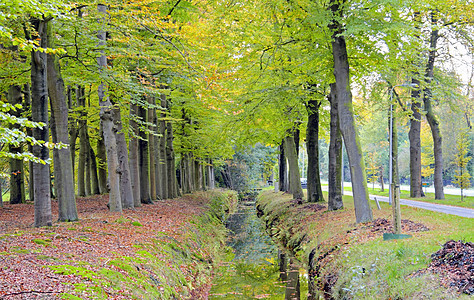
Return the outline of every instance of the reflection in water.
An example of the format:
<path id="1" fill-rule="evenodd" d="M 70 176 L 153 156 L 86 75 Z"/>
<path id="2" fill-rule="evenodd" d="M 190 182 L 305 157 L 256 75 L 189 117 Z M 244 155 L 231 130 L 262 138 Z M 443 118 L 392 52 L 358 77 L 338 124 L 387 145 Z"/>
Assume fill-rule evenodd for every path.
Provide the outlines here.
<path id="1" fill-rule="evenodd" d="M 230 236 L 228 245 L 233 248 L 235 257 L 220 267 L 214 277 L 214 283 L 210 293 L 210 299 L 299 299 L 299 291 L 298 268 L 293 266 L 290 262 L 290 270 L 288 273 L 288 287 L 286 287 L 286 283 L 279 280 L 280 276 L 280 267 L 278 261 L 278 249 L 272 241 L 266 234 L 263 222 L 257 218 L 255 206 L 255 201 L 247 200 L 243 200 L 239 205 L 239 211 L 229 218 L 227 226 L 230 231 Z"/>

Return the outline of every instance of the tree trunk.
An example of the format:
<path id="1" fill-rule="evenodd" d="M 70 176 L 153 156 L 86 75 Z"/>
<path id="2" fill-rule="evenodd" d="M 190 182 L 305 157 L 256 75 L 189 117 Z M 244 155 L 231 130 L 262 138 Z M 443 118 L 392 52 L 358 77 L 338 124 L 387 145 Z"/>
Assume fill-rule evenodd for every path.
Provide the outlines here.
<path id="1" fill-rule="evenodd" d="M 303 191 L 301 185 L 297 154 L 296 153 L 296 146 L 294 142 L 293 134 L 289 136 L 285 137 L 285 153 L 287 157 L 288 161 L 289 171 L 289 184 L 290 182 L 289 190 L 293 195 L 293 199 L 303 199 Z"/>
<path id="2" fill-rule="evenodd" d="M 138 140 L 139 132 L 138 125 L 135 118 L 139 117 L 138 116 L 138 107 L 136 103 L 130 103 L 130 125 L 131 135 L 129 145 L 129 154 L 130 174 L 134 203 L 134 207 L 138 207 L 141 206 L 140 189 L 139 160 L 138 147 Z"/>
<path id="3" fill-rule="evenodd" d="M 109 192 L 108 186 L 107 169 L 107 164 L 106 149 L 104 140 L 103 129 L 102 124 L 100 124 L 99 133 L 99 137 L 97 141 L 97 154 L 99 185 L 99 190 L 101 194 L 104 194 Z"/>
<path id="4" fill-rule="evenodd" d="M 156 108 L 150 108 L 149 110 L 147 122 L 150 124 L 148 128 L 150 132 L 148 135 L 149 147 L 149 157 L 150 179 L 150 195 L 152 200 L 156 200 L 157 198 L 156 171 L 155 173 L 156 161 L 155 163 L 156 157 L 155 140 L 156 136 L 154 134 L 154 124 L 156 124 Z M 148 102 L 153 105 L 155 105 L 155 101 L 154 97 L 149 97 Z"/>
<path id="5" fill-rule="evenodd" d="M 320 202 L 324 201 L 324 196 L 323 196 L 320 178 L 319 157 L 319 109 L 321 105 L 321 102 L 313 99 L 308 101 L 307 109 L 308 113 L 308 117 L 306 137 L 307 152 L 308 156 L 307 179 L 307 192 L 308 202 Z"/>
<path id="6" fill-rule="evenodd" d="M 91 185 L 91 194 L 96 195 L 100 194 L 99 181 L 98 175 L 97 158 L 95 153 L 91 145 L 89 144 L 90 167 L 89 173 L 90 171 Z"/>
<path id="7" fill-rule="evenodd" d="M 146 204 L 151 204 L 152 202 L 150 195 L 149 176 L 149 165 L 148 142 L 146 133 L 140 130 L 140 138 L 138 142 L 139 150 L 139 159 L 140 181 L 140 189 L 141 203 Z M 147 121 L 147 108 L 139 107 L 139 116 L 143 121 Z"/>
<path id="8" fill-rule="evenodd" d="M 32 101 L 31 105 L 32 115 L 32 121 L 45 123 L 47 125 L 33 129 L 33 137 L 39 141 L 49 141 L 48 118 L 48 102 L 47 79 L 47 60 L 46 53 L 39 51 L 32 51 L 31 64 L 31 93 Z M 35 211 L 35 227 L 52 226 L 51 200 L 50 187 L 50 173 L 49 164 L 35 163 L 33 164 Z M 47 35 L 46 37 L 47 22 L 41 20 L 35 19 L 31 21 L 40 39 L 40 46 L 47 49 Z M 36 157 L 45 161 L 49 158 L 49 151 L 48 147 L 40 145 L 33 145 L 33 153 Z"/>
<path id="9" fill-rule="evenodd" d="M 29 160 L 28 167 L 28 171 L 29 169 L 28 176 L 29 174 L 28 187 L 29 201 L 33 201 L 34 203 L 34 181 L 33 166 L 33 162 Z M 25 95 L 24 93 L 25 107 L 31 108 L 31 97 L 30 86 L 27 82 L 24 87 Z M 33 132 L 32 128 L 27 128 L 26 130 L 26 134 L 31 137 L 33 137 Z M 33 147 L 29 142 L 28 145 L 28 152 L 33 153 Z M 32 120 L 30 115 L 29 120 Z"/>
<path id="10" fill-rule="evenodd" d="M 68 124 L 68 106 L 66 100 L 66 94 L 64 82 L 62 78 L 60 70 L 59 60 L 54 54 L 49 54 L 47 61 L 48 89 L 51 106 L 51 117 L 52 123 L 51 130 L 54 143 L 62 143 L 67 145 L 69 141 Z M 75 196 L 73 172 L 71 158 L 71 147 L 66 147 L 61 149 L 53 149 L 55 184 L 56 194 L 58 201 L 58 205 L 59 211 L 58 216 L 58 220 L 63 222 L 74 221 L 78 220 L 78 215 Z M 48 38 L 52 39 L 52 32 L 49 30 Z"/>
<path id="11" fill-rule="evenodd" d="M 9 158 L 10 170 L 10 204 L 19 204 L 25 202 L 24 168 L 23 161 L 24 160 Z M 9 104 L 14 105 L 22 104 L 23 96 L 22 98 L 21 86 L 10 86 L 8 92 L 8 100 Z M 10 144 L 9 149 L 10 153 L 15 154 L 19 154 L 23 153 L 23 145 L 20 143 L 16 145 Z M 16 108 L 16 110 L 10 112 L 11 116 L 20 117 L 21 115 L 22 109 Z M 16 124 L 12 127 L 18 129 L 20 128 L 18 124 Z"/>
<path id="12" fill-rule="evenodd" d="M 342 138 L 339 124 L 338 109 L 338 103 L 336 95 L 335 85 L 334 82 L 331 86 L 331 91 L 329 96 L 330 106 L 330 132 L 329 155 L 328 178 L 328 211 L 343 209 L 342 190 Z"/>
<path id="13" fill-rule="evenodd" d="M 425 79 L 427 86 L 424 90 L 423 103 L 424 101 L 424 108 L 426 112 L 426 118 L 430 126 L 433 140 L 433 150 L 435 163 L 434 174 L 435 199 L 444 199 L 443 176 L 443 163 L 442 140 L 439 123 L 433 111 L 431 101 L 432 95 L 430 85 L 434 75 L 434 66 L 436 55 L 437 42 L 439 38 L 439 31 L 437 30 L 432 30 L 430 40 L 430 49 L 428 61 L 426 69 Z M 433 26 L 436 26 L 437 21 L 434 12 L 432 12 L 432 20 Z"/>
<path id="14" fill-rule="evenodd" d="M 77 118 L 71 115 L 68 115 L 68 121 L 69 141 L 69 145 L 71 157 L 72 170 L 73 174 L 73 184 L 75 184 L 74 180 L 76 171 L 75 168 L 75 162 L 76 142 L 78 135 L 78 129 Z M 67 90 L 68 108 L 71 109 L 76 105 L 73 104 L 72 91 L 73 89 L 69 86 L 68 86 Z M 76 93 L 76 97 L 77 99 L 77 95 Z M 75 186 L 74 189 L 75 191 Z"/>
<path id="15" fill-rule="evenodd" d="M 334 69 L 340 126 L 346 147 L 349 159 L 354 203 L 356 220 L 357 223 L 365 222 L 369 222 L 373 220 L 372 212 L 370 208 L 364 160 L 358 134 L 355 123 L 350 86 L 349 64 L 345 39 L 342 26 L 339 22 L 336 17 L 342 15 L 343 5 L 338 1 L 334 0 L 330 0 L 330 10 L 336 15 L 329 26 L 333 30 L 332 39 L 332 48 L 334 63 Z"/>
<path id="16" fill-rule="evenodd" d="M 420 91 L 419 89 L 413 89 L 411 95 L 412 101 L 411 105 L 412 115 L 410 119 L 409 139 L 410 143 L 410 197 L 415 198 L 423 197 L 422 196 L 421 163 L 421 142 L 420 138 L 421 126 L 421 114 Z M 421 85 L 418 79 L 413 78 L 412 83 L 417 86 Z"/>
<path id="17" fill-rule="evenodd" d="M 167 168 L 168 172 L 167 176 L 168 182 L 168 194 L 169 198 L 177 198 L 177 187 L 175 167 L 175 158 L 173 144 L 173 131 L 171 122 L 167 122 L 166 144 L 166 148 Z"/>
<path id="18" fill-rule="evenodd" d="M 283 139 L 279 147 L 280 152 L 279 157 L 279 190 L 285 192 L 289 191 L 288 190 L 288 183 L 287 162 L 285 154 L 285 150 L 284 139 Z"/>
<path id="19" fill-rule="evenodd" d="M 116 134 L 117 130 L 114 125 L 113 110 L 112 103 L 105 93 L 105 87 L 102 81 L 98 88 L 98 94 L 100 109 L 100 120 L 103 128 L 104 142 L 106 146 L 109 189 L 109 207 L 110 211 L 122 212 L 120 185 L 120 173 L 121 173 L 117 150 Z M 104 4 L 98 4 L 98 11 L 101 16 L 100 21 L 103 29 L 106 27 L 106 19 L 107 9 Z M 102 73 L 107 66 L 107 58 L 104 53 L 104 51 L 101 51 L 101 56 L 97 58 L 98 64 Z M 99 42 L 99 46 L 106 46 L 106 32 L 103 30 L 99 30 L 98 34 Z"/>
<path id="20" fill-rule="evenodd" d="M 159 146 L 159 157 L 161 180 L 160 186 L 161 188 L 160 195 L 161 199 L 167 199 L 169 193 L 168 189 L 167 176 L 168 173 L 166 159 L 166 123 L 164 119 L 166 115 L 164 110 L 166 109 L 167 105 L 166 95 L 162 94 L 160 96 L 162 111 L 160 116 L 161 120 L 159 122 L 159 131 L 160 135 Z"/>
<path id="21" fill-rule="evenodd" d="M 134 208 L 134 202 L 132 189 L 131 182 L 129 165 L 127 144 L 125 139 L 125 135 L 122 131 L 122 122 L 121 117 L 120 108 L 114 105 L 113 111 L 112 112 L 114 123 L 116 130 L 115 135 L 117 146 L 117 152 L 118 160 L 120 171 L 119 175 L 120 187 L 120 192 L 121 198 L 122 208 Z"/>
<path id="22" fill-rule="evenodd" d="M 86 185 L 86 168 L 88 156 L 88 147 L 87 122 L 87 114 L 85 104 L 85 100 L 84 87 L 78 86 L 76 90 L 77 102 L 80 109 L 80 115 L 78 123 L 79 125 L 79 132 L 80 144 L 78 168 L 77 172 L 78 184 L 78 194 L 81 198 L 88 195 Z"/>

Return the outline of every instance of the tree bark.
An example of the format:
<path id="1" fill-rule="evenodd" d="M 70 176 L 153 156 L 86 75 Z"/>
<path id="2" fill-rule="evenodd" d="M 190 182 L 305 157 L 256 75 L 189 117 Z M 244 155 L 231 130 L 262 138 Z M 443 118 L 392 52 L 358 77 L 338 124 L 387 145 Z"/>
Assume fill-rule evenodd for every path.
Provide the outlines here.
<path id="1" fill-rule="evenodd" d="M 321 105 L 321 102 L 313 99 L 310 99 L 307 106 L 308 116 L 306 138 L 307 152 L 308 156 L 307 179 L 307 192 L 308 202 L 320 202 L 324 201 L 324 198 L 321 185 L 319 163 L 319 109 Z"/>
<path id="2" fill-rule="evenodd" d="M 24 167 L 22 159 L 17 159 L 9 158 L 10 170 L 10 204 L 16 204 L 25 203 L 25 195 L 24 172 Z M 8 102 L 13 105 L 22 104 L 23 99 L 21 89 L 21 87 L 13 85 L 9 87 L 8 94 Z M 9 148 L 10 153 L 14 154 L 18 154 L 23 153 L 23 145 L 20 143 L 16 145 L 10 145 Z M 11 116 L 20 117 L 21 115 L 22 109 L 16 108 L 16 110 L 10 112 Z M 12 127 L 18 129 L 20 128 L 18 124 L 16 124 Z"/>
<path id="3" fill-rule="evenodd" d="M 433 150 L 435 163 L 434 172 L 435 199 L 444 199 L 443 174 L 443 163 L 442 142 L 442 138 L 439 125 L 439 122 L 433 111 L 431 102 L 432 96 L 430 85 L 434 75 L 434 65 L 437 52 L 436 50 L 439 37 L 439 29 L 435 29 L 431 31 L 430 42 L 430 48 L 427 66 L 426 69 L 425 79 L 427 86 L 424 90 L 423 102 L 426 113 L 426 118 L 430 126 L 433 140 Z M 432 12 L 432 25 L 436 27 L 437 20 L 434 12 Z"/>
<path id="4" fill-rule="evenodd" d="M 149 148 L 149 157 L 150 179 L 150 195 L 152 200 L 156 200 L 157 198 L 156 172 L 155 171 L 156 164 L 155 160 L 156 160 L 155 138 L 154 132 L 155 130 L 152 124 L 156 124 L 156 112 L 155 108 L 150 108 L 149 110 L 147 122 L 150 124 L 148 130 L 151 132 L 148 134 Z M 156 103 L 154 97 L 149 97 L 148 102 L 153 105 Z"/>
<path id="5" fill-rule="evenodd" d="M 138 116 L 138 107 L 136 103 L 130 103 L 130 125 L 131 135 L 129 143 L 129 158 L 130 172 L 131 184 L 133 195 L 134 203 L 134 207 L 138 207 L 141 206 L 140 195 L 140 181 L 139 170 L 138 147 L 138 143 L 139 129 L 136 120 Z"/>
<path id="6" fill-rule="evenodd" d="M 112 104 L 109 98 L 106 94 L 104 83 L 102 81 L 98 88 L 98 93 L 100 109 L 100 120 L 102 125 L 104 138 L 104 143 L 106 147 L 109 184 L 109 207 L 110 211 L 118 212 L 122 212 L 121 196 L 120 189 L 120 173 L 121 173 L 117 150 L 116 134 L 117 130 L 114 125 L 113 108 Z M 106 28 L 105 16 L 107 13 L 107 7 L 103 4 L 98 4 L 98 11 L 101 16 L 100 20 L 102 24 L 102 28 Z M 101 51 L 101 56 L 97 58 L 101 73 L 107 66 L 107 58 L 104 53 L 104 51 Z M 106 33 L 103 29 L 98 32 L 99 46 L 106 46 Z"/>
<path id="7" fill-rule="evenodd" d="M 79 154 L 79 158 L 77 174 L 78 182 L 78 194 L 81 198 L 88 195 L 87 191 L 90 190 L 86 188 L 86 168 L 88 156 L 88 149 L 89 147 L 87 131 L 87 114 L 85 104 L 85 100 L 84 87 L 78 86 L 76 90 L 77 99 L 80 110 L 80 115 L 78 123 L 79 125 L 79 135 L 80 141 L 79 148 L 80 146 Z"/>
<path id="8" fill-rule="evenodd" d="M 37 141 L 49 141 L 48 118 L 48 102 L 47 79 L 47 60 L 46 53 L 38 51 L 32 51 L 31 64 L 31 93 L 32 101 L 31 105 L 32 115 L 32 121 L 45 123 L 47 125 L 33 129 L 33 136 Z M 35 211 L 35 227 L 52 226 L 51 200 L 50 187 L 50 173 L 49 164 L 35 163 L 33 164 Z M 46 32 L 48 23 L 42 20 L 35 19 L 31 21 L 40 39 L 40 46 L 47 49 L 47 37 Z M 45 161 L 49 159 L 49 151 L 48 147 L 41 145 L 33 145 L 33 153 L 36 157 Z"/>
<path id="9" fill-rule="evenodd" d="M 293 199 L 303 199 L 303 191 L 301 185 L 299 169 L 298 164 L 298 158 L 296 152 L 296 146 L 294 142 L 294 135 L 290 135 L 285 138 L 285 152 L 288 160 L 289 172 L 289 184 L 290 182 L 289 190 L 293 195 Z"/>
<path id="10" fill-rule="evenodd" d="M 119 175 L 121 200 L 122 204 L 122 208 L 128 208 L 126 209 L 134 208 L 134 202 L 131 182 L 129 165 L 127 144 L 125 139 L 125 135 L 122 130 L 122 122 L 121 117 L 120 108 L 115 105 L 112 112 L 114 123 L 116 130 L 115 135 L 117 146 L 117 153 L 120 171 Z"/>
<path id="11" fill-rule="evenodd" d="M 168 175 L 167 173 L 168 181 L 168 194 L 169 198 L 175 198 L 178 196 L 177 191 L 177 186 L 175 166 L 175 157 L 173 143 L 173 131 L 171 122 L 167 122 L 166 145 L 166 149 L 167 165 Z"/>
<path id="12" fill-rule="evenodd" d="M 69 141 L 68 122 L 68 106 L 66 100 L 66 94 L 64 82 L 62 78 L 60 70 L 59 60 L 54 54 L 49 54 L 47 60 L 48 89 L 51 106 L 51 117 L 52 123 L 51 130 L 54 143 L 62 143 L 67 145 Z M 71 158 L 71 149 L 69 146 L 61 149 L 53 149 L 55 184 L 56 194 L 58 201 L 58 205 L 59 211 L 58 216 L 58 220 L 63 222 L 74 221 L 78 220 L 78 215 L 75 196 L 73 172 Z M 52 39 L 52 34 L 49 30 L 48 38 Z"/>
<path id="13" fill-rule="evenodd" d="M 167 104 L 166 95 L 161 94 L 160 98 L 162 110 L 160 115 L 159 126 L 159 132 L 160 136 L 159 145 L 159 158 L 161 179 L 160 188 L 161 186 L 160 197 L 161 199 L 165 199 L 169 198 L 168 193 L 167 175 L 168 173 L 166 159 L 166 123 L 164 119 L 162 119 L 166 117 L 165 111 Z"/>
<path id="14" fill-rule="evenodd" d="M 422 196 L 421 163 L 421 142 L 420 138 L 421 126 L 421 111 L 420 94 L 420 90 L 416 88 L 412 90 L 411 97 L 412 101 L 411 106 L 412 115 L 410 119 L 409 139 L 410 145 L 410 197 L 415 198 L 423 197 Z M 413 78 L 412 83 L 417 86 L 421 86 L 419 80 Z"/>
<path id="15" fill-rule="evenodd" d="M 356 220 L 357 223 L 368 222 L 373 221 L 372 211 L 369 204 L 368 192 L 364 160 L 358 134 L 355 123 L 350 86 L 349 64 L 343 26 L 339 22 L 335 16 L 329 27 L 333 30 L 332 39 L 332 48 L 334 63 L 334 70 L 340 127 L 344 140 L 349 158 Z M 330 8 L 335 15 L 341 16 L 343 7 L 339 1 L 335 0 L 330 0 Z"/>
<path id="16" fill-rule="evenodd" d="M 288 168 L 285 154 L 285 150 L 284 139 L 283 139 L 279 147 L 280 152 L 279 157 L 279 190 L 285 192 L 289 191 L 288 190 L 288 175 L 287 168 Z"/>
<path id="17" fill-rule="evenodd" d="M 338 109 L 338 103 L 336 95 L 335 85 L 334 82 L 331 86 L 331 91 L 329 96 L 330 106 L 330 133 L 329 156 L 328 179 L 328 211 L 343 209 L 342 191 L 342 138 L 339 124 Z"/>
<path id="18" fill-rule="evenodd" d="M 91 145 L 89 144 L 90 167 L 89 173 L 90 171 L 91 185 L 91 193 L 92 195 L 96 195 L 100 194 L 99 182 L 98 173 L 97 161 L 97 157 Z"/>
<path id="19" fill-rule="evenodd" d="M 149 174 L 149 159 L 148 142 L 147 135 L 144 131 L 140 131 L 140 138 L 138 142 L 139 152 L 139 161 L 140 183 L 140 189 L 141 203 L 146 204 L 151 204 L 152 202 L 150 195 Z M 143 121 L 147 121 L 147 108 L 139 107 L 139 116 Z"/>
<path id="20" fill-rule="evenodd" d="M 99 137 L 97 141 L 97 154 L 99 185 L 99 190 L 101 194 L 104 194 L 109 192 L 108 185 L 107 180 L 108 182 L 107 173 L 107 162 L 106 149 L 104 140 L 103 129 L 102 124 L 100 124 L 99 131 Z"/>

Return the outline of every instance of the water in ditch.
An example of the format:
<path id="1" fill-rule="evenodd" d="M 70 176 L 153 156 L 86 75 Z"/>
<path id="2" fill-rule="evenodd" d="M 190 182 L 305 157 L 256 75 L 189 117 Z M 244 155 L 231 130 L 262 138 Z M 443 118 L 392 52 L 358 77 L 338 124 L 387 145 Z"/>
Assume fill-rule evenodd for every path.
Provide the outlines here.
<path id="1" fill-rule="evenodd" d="M 278 248 L 268 235 L 266 234 L 264 222 L 257 217 L 255 202 L 252 198 L 240 200 L 238 211 L 229 218 L 227 224 L 229 231 L 229 239 L 228 244 L 233 250 L 234 254 L 233 258 L 221 265 L 218 269 L 214 277 L 213 287 L 210 292 L 209 299 L 300 299 L 297 297 L 288 295 L 296 294 L 294 286 L 296 286 L 295 282 L 289 282 L 291 278 L 298 277 L 298 267 L 294 268 L 293 272 L 288 272 L 287 281 L 280 281 L 280 271 L 278 257 Z M 304 289 L 305 283 L 300 286 Z"/>

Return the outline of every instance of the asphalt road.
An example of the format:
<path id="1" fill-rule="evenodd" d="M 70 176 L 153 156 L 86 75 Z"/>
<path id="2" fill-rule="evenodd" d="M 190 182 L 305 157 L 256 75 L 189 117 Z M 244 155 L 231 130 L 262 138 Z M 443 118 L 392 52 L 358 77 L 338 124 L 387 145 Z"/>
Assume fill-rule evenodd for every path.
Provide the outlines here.
<path id="1" fill-rule="evenodd" d="M 432 211 L 444 213 L 469 218 L 474 218 L 474 209 L 437 204 L 419 201 L 409 200 L 405 199 L 401 199 L 400 202 L 401 205 L 405 205 L 415 207 Z M 374 201 L 376 196 L 378 201 L 388 202 L 388 197 L 382 196 L 378 196 L 370 195 L 369 198 Z M 352 192 L 344 192 L 348 195 L 352 195 Z"/>

